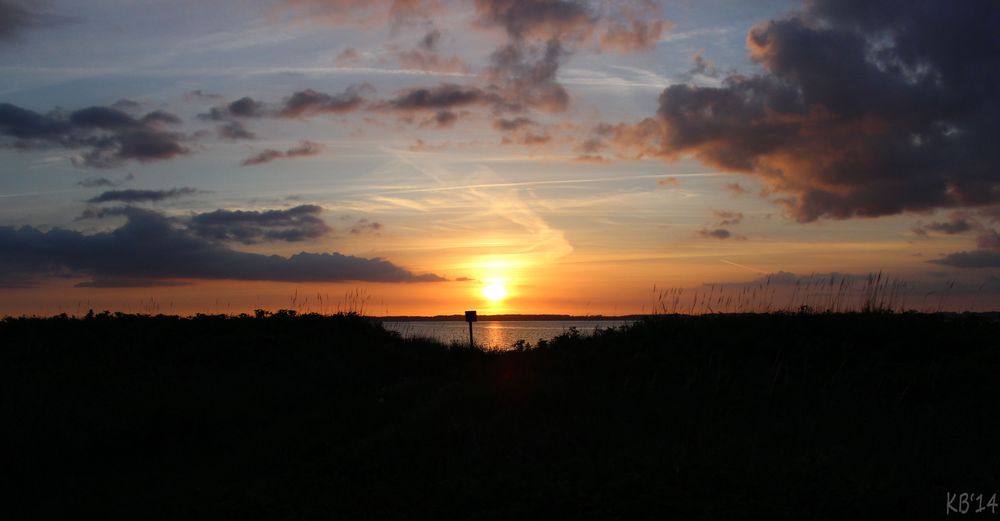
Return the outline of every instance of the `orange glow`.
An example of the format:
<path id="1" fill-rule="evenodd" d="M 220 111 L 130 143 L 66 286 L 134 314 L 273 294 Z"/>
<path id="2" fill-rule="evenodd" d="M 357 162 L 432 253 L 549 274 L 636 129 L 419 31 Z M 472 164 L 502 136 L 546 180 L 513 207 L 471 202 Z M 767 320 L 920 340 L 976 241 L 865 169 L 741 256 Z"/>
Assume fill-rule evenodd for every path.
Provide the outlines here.
<path id="1" fill-rule="evenodd" d="M 506 297 L 508 293 L 502 282 L 493 282 L 482 288 L 482 295 L 491 301 L 496 302 L 503 300 Z"/>

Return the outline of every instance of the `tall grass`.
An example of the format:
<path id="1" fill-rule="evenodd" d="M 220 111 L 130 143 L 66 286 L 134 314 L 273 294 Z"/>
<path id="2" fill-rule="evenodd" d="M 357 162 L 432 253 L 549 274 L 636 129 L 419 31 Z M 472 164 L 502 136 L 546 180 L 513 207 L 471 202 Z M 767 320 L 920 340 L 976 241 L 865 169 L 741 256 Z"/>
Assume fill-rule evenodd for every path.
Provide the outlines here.
<path id="1" fill-rule="evenodd" d="M 812 274 L 792 282 L 775 280 L 769 276 L 753 284 L 741 285 L 714 284 L 695 289 L 675 287 L 664 289 L 653 286 L 653 302 L 650 308 L 653 314 L 776 313 L 862 313 L 941 312 L 957 303 L 957 282 L 953 280 L 946 281 L 939 290 L 919 292 L 911 283 L 879 271 L 863 277 L 837 274 Z M 974 310 L 984 285 L 980 285 L 966 310 Z"/>

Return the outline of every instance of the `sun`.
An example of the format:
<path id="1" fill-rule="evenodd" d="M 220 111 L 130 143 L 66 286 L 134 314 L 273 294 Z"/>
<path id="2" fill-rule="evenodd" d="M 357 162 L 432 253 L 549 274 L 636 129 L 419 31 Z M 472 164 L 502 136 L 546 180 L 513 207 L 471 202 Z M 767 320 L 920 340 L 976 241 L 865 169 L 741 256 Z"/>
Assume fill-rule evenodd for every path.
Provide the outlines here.
<path id="1" fill-rule="evenodd" d="M 503 284 L 499 282 L 494 282 L 487 285 L 482 288 L 482 295 L 489 300 L 494 302 L 498 302 L 504 299 L 508 293 Z"/>

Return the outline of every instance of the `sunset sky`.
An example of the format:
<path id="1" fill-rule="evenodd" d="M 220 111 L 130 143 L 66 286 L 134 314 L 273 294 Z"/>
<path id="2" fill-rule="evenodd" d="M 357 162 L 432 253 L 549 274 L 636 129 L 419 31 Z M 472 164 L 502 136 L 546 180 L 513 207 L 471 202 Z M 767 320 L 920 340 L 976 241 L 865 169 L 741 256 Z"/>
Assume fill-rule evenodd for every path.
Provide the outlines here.
<path id="1" fill-rule="evenodd" d="M 163 313 L 242 312 L 257 308 L 335 311 L 358 292 L 368 314 L 538 313 L 619 314 L 650 311 L 665 287 L 701 292 L 712 285 L 733 290 L 771 279 L 770 286 L 792 288 L 797 280 L 835 276 L 849 279 L 880 271 L 904 281 L 912 307 L 946 295 L 945 309 L 1000 309 L 1000 2 L 631 0 L 621 2 L 570 0 L 0 0 L 0 314 L 78 313 L 89 308 Z"/>

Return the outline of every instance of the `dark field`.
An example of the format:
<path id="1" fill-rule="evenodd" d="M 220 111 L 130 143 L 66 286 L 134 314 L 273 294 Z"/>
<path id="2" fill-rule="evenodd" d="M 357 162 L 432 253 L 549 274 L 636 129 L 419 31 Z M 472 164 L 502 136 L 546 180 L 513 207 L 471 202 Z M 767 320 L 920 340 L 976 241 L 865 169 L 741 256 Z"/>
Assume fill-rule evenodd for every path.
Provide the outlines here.
<path id="1" fill-rule="evenodd" d="M 1000 322 L 983 315 L 851 314 L 661 316 L 585 338 L 569 334 L 527 350 L 491 353 L 402 338 L 359 316 L 283 316 L 263 318 L 107 316 L 86 319 L 8 319 L 0 323 L 0 475 L 5 519 L 736 519 L 916 519 L 944 517 L 947 492 L 1000 492 Z"/>

